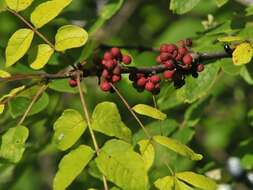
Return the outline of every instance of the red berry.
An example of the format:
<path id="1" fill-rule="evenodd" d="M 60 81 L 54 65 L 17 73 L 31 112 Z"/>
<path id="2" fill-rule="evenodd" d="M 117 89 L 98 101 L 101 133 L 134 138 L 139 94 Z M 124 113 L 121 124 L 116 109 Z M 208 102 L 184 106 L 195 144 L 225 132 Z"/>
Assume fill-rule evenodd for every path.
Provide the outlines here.
<path id="1" fill-rule="evenodd" d="M 140 78 L 145 76 L 146 75 L 142 73 L 138 73 L 137 76 L 137 78 Z"/>
<path id="2" fill-rule="evenodd" d="M 177 46 L 173 44 L 168 44 L 167 47 L 167 52 L 170 53 L 175 52 L 173 51 L 177 50 Z"/>
<path id="3" fill-rule="evenodd" d="M 104 65 L 106 64 L 107 60 L 103 59 L 101 63 Z"/>
<path id="4" fill-rule="evenodd" d="M 160 64 L 162 63 L 162 61 L 160 55 L 156 57 L 156 62 Z"/>
<path id="5" fill-rule="evenodd" d="M 128 65 L 132 62 L 132 58 L 128 55 L 124 55 L 122 59 L 123 63 L 127 65 Z"/>
<path id="6" fill-rule="evenodd" d="M 160 76 L 156 75 L 154 75 L 150 77 L 150 81 L 154 83 L 159 83 L 160 81 Z"/>
<path id="7" fill-rule="evenodd" d="M 121 68 L 118 64 L 113 70 L 113 74 L 118 75 L 122 74 L 121 73 Z"/>
<path id="8" fill-rule="evenodd" d="M 175 59 L 176 61 L 180 61 L 182 59 L 183 55 L 182 55 L 178 53 L 178 54 Z"/>
<path id="9" fill-rule="evenodd" d="M 105 78 L 109 78 L 110 76 L 110 74 L 108 70 L 106 69 L 105 68 L 102 72 L 102 75 L 101 76 Z"/>
<path id="10" fill-rule="evenodd" d="M 202 64 L 198 64 L 197 67 L 197 72 L 202 72 L 204 69 L 204 65 Z"/>
<path id="11" fill-rule="evenodd" d="M 173 76 L 175 72 L 175 70 L 172 71 L 168 70 L 166 71 L 164 71 L 163 74 L 164 78 L 167 79 L 172 79 Z"/>
<path id="12" fill-rule="evenodd" d="M 113 49 L 112 47 L 110 51 L 112 55 L 112 56 L 116 58 L 120 57 L 121 53 L 120 49 L 115 47 L 113 47 Z"/>
<path id="13" fill-rule="evenodd" d="M 121 75 L 113 75 L 112 78 L 112 82 L 115 83 L 121 80 Z"/>
<path id="14" fill-rule="evenodd" d="M 151 90 L 152 92 L 155 86 L 153 82 L 149 81 L 148 81 L 145 86 L 145 88 L 146 90 L 151 92 Z"/>
<path id="15" fill-rule="evenodd" d="M 77 81 L 74 79 L 70 79 L 69 81 L 69 85 L 72 87 L 76 87 L 77 85 Z"/>
<path id="16" fill-rule="evenodd" d="M 191 55 L 189 54 L 188 54 L 184 56 L 183 59 L 183 63 L 187 65 L 190 65 L 191 64 L 193 60 Z"/>
<path id="17" fill-rule="evenodd" d="M 104 55 L 104 60 L 108 60 L 106 61 L 113 59 L 113 57 L 111 53 L 109 52 L 105 52 Z"/>
<path id="18" fill-rule="evenodd" d="M 108 60 L 105 64 L 106 68 L 111 69 L 113 68 L 116 63 L 116 61 L 114 60 Z"/>
<path id="19" fill-rule="evenodd" d="M 160 58 L 162 62 L 167 61 L 170 57 L 171 59 L 171 54 L 162 52 L 160 55 Z"/>
<path id="20" fill-rule="evenodd" d="M 172 54 L 173 57 L 176 58 L 178 54 L 178 50 L 174 50 Z"/>
<path id="21" fill-rule="evenodd" d="M 165 67 L 169 69 L 169 70 L 174 69 L 174 61 L 173 60 L 169 60 L 164 63 Z"/>
<path id="22" fill-rule="evenodd" d="M 137 82 L 137 86 L 142 87 L 146 85 L 146 78 L 144 77 L 142 77 L 138 79 Z"/>
<path id="23" fill-rule="evenodd" d="M 167 52 L 167 50 L 168 44 L 162 44 L 160 47 L 160 52 Z"/>
<path id="24" fill-rule="evenodd" d="M 111 87 L 110 83 L 106 81 L 105 81 L 101 83 L 100 86 L 101 90 L 106 91 L 110 91 Z"/>
<path id="25" fill-rule="evenodd" d="M 182 47 L 178 48 L 178 50 L 179 54 L 184 55 L 189 51 L 184 47 Z"/>

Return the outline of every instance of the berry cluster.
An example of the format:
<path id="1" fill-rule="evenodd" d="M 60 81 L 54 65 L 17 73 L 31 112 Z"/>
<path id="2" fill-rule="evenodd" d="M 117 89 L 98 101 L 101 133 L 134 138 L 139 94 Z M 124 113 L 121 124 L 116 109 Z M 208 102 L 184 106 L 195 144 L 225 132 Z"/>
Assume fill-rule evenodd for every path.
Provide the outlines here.
<path id="1" fill-rule="evenodd" d="M 120 81 L 121 79 L 121 63 L 126 64 L 124 65 L 129 65 L 132 61 L 131 57 L 128 55 L 122 55 L 121 51 L 119 48 L 113 47 L 115 48 L 112 48 L 108 51 L 105 52 L 103 58 L 101 62 L 102 70 L 101 77 L 102 83 L 101 81 L 100 86 L 101 90 L 106 91 L 112 91 L 110 83 L 114 84 Z"/>
<path id="2" fill-rule="evenodd" d="M 150 75 L 139 73 L 131 73 L 129 76 L 129 80 L 133 81 L 133 87 L 139 92 L 143 92 L 145 90 L 152 93 L 154 95 L 155 95 L 159 94 L 160 90 L 160 82 L 161 80 L 159 75 L 154 75 L 156 74 Z"/>
<path id="3" fill-rule="evenodd" d="M 204 65 L 195 63 L 189 49 L 192 45 L 192 41 L 191 39 L 188 39 L 184 40 L 180 40 L 177 45 L 175 44 L 162 44 L 160 47 L 160 53 L 158 57 L 156 59 L 156 63 L 164 65 L 167 69 L 167 70 L 163 72 L 163 77 L 167 80 L 172 80 L 174 84 L 175 87 L 178 88 L 182 87 L 185 83 L 185 75 L 189 75 L 190 74 L 194 77 L 198 77 L 198 72 L 200 72 L 204 70 Z"/>

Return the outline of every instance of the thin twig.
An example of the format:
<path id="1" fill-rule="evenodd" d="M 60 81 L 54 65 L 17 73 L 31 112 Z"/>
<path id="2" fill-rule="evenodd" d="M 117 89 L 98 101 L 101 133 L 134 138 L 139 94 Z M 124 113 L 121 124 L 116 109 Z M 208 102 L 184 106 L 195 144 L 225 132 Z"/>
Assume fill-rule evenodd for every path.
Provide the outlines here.
<path id="1" fill-rule="evenodd" d="M 45 84 L 41 86 L 34 97 L 33 98 L 31 102 L 25 112 L 22 117 L 18 123 L 18 126 L 22 124 L 29 113 L 31 111 L 32 107 L 37 100 L 38 100 L 41 95 L 46 89 L 48 87 L 47 83 L 45 86 Z"/>
<path id="2" fill-rule="evenodd" d="M 119 97 L 126 107 L 130 112 L 138 123 L 143 130 L 146 135 L 149 139 L 152 139 L 152 137 L 145 127 L 141 121 L 132 109 L 131 107 L 126 100 L 115 86 L 111 83 L 109 84 L 111 85 L 113 89 Z"/>
<path id="3" fill-rule="evenodd" d="M 98 156 L 100 152 L 98 144 L 93 130 L 91 125 L 91 121 L 89 113 L 86 102 L 85 101 L 83 93 L 80 82 L 81 81 L 80 78 L 80 73 L 78 73 L 77 76 L 77 82 L 80 98 L 80 99 L 84 113 L 88 126 L 89 131 L 93 142 L 93 144 L 95 148 L 96 153 Z M 104 188 L 106 190 L 108 190 L 108 185 L 106 179 L 106 178 L 103 174 L 103 178 Z"/>
<path id="4" fill-rule="evenodd" d="M 31 24 L 21 15 L 15 11 L 8 8 L 7 9 L 7 10 L 17 17 L 24 23 L 34 32 L 45 42 L 52 48 L 55 50 L 55 46 L 41 33 Z"/>

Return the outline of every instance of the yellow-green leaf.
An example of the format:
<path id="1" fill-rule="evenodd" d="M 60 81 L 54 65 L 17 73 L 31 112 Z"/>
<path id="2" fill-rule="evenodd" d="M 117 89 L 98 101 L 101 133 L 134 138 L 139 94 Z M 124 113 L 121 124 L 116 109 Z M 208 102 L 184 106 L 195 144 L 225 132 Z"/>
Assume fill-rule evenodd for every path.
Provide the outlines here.
<path id="1" fill-rule="evenodd" d="M 63 113 L 57 120 L 54 124 L 54 128 L 55 132 L 53 138 L 54 142 L 57 144 L 57 148 L 64 151 L 71 147 L 72 145 L 76 143 L 76 142 L 84 132 L 87 127 L 86 121 L 84 120 L 78 111 L 72 109 L 68 109 L 63 112 Z"/>
<path id="2" fill-rule="evenodd" d="M 0 70 L 0 78 L 6 78 L 11 76 L 9 73 L 3 70 Z"/>
<path id="3" fill-rule="evenodd" d="M 189 186 L 188 185 L 184 183 L 179 180 L 175 179 L 175 190 L 195 190 Z"/>
<path id="4" fill-rule="evenodd" d="M 155 142 L 159 143 L 160 144 L 177 153 L 183 156 L 187 157 L 192 160 L 200 160 L 204 157 L 200 154 L 195 153 L 192 149 L 191 149 L 187 146 L 181 143 L 181 142 L 174 139 L 163 136 L 154 136 L 153 138 Z"/>
<path id="5" fill-rule="evenodd" d="M 153 164 L 155 156 L 155 151 L 153 145 L 152 146 L 151 141 L 147 140 L 142 140 L 138 142 L 138 143 L 140 147 L 140 151 L 146 167 L 147 171 L 150 169 Z"/>
<path id="6" fill-rule="evenodd" d="M 253 49 L 251 44 L 247 43 L 243 43 L 239 45 L 238 45 L 234 51 L 232 57 L 234 65 L 241 65 L 249 63 L 251 61 L 253 54 Z"/>
<path id="7" fill-rule="evenodd" d="M 4 104 L 0 104 L 0 113 L 1 115 L 4 111 L 5 105 Z"/>
<path id="8" fill-rule="evenodd" d="M 174 177 L 170 176 L 166 176 L 166 177 L 161 178 L 155 181 L 154 185 L 156 185 L 154 186 L 160 190 L 173 190 L 174 184 Z"/>
<path id="9" fill-rule="evenodd" d="M 26 127 L 22 126 L 15 126 L 17 127 L 10 128 L 2 137 L 2 142 L 0 150 L 0 157 L 1 157 L 10 161 L 11 162 L 16 163 L 20 161 L 25 150 L 25 143 L 27 139 L 29 134 L 29 130 Z"/>
<path id="10" fill-rule="evenodd" d="M 15 96 L 18 92 L 22 91 L 25 87 L 24 85 L 13 89 L 7 94 L 3 95 L 0 99 L 0 101 L 4 100 L 6 98 Z"/>
<path id="11" fill-rule="evenodd" d="M 20 29 L 14 33 L 10 39 L 9 39 L 5 54 L 6 56 L 6 67 L 8 67 L 14 64 L 21 58 L 24 56 L 30 47 L 31 43 L 33 39 L 34 33 L 31 29 L 29 29 L 23 28 L 25 29 Z"/>
<path id="12" fill-rule="evenodd" d="M 218 41 L 223 42 L 231 42 L 238 41 L 242 40 L 241 37 L 237 36 L 225 36 L 227 37 L 222 37 L 218 38 Z"/>
<path id="13" fill-rule="evenodd" d="M 89 147 L 85 145 L 80 145 L 80 146 L 63 157 L 59 165 L 59 169 L 57 172 L 53 182 L 53 189 L 56 190 L 65 190 L 74 180 L 81 172 L 86 166 L 92 158 L 94 154 L 94 151 Z"/>
<path id="14" fill-rule="evenodd" d="M 185 172 L 176 173 L 176 177 L 185 182 L 194 186 L 195 187 L 205 190 L 216 190 L 217 188 L 216 183 L 214 181 L 207 177 L 199 174 L 197 174 L 193 172 L 187 172 L 189 171 Z"/>
<path id="15" fill-rule="evenodd" d="M 38 46 L 38 50 L 36 59 L 32 62 L 31 67 L 32 68 L 36 70 L 43 68 L 47 63 L 54 52 L 54 49 L 52 48 L 47 44 L 41 44 Z"/>
<path id="16" fill-rule="evenodd" d="M 35 8 L 31 15 L 31 21 L 36 28 L 40 28 L 52 20 L 59 15 L 62 10 L 72 2 L 72 0 L 54 0 L 52 1 L 47 1 L 41 4 Z"/>
<path id="17" fill-rule="evenodd" d="M 57 33 L 55 37 L 55 46 L 57 51 L 64 51 L 68 49 L 80 47 L 84 45 L 87 42 L 88 38 L 88 33 L 84 29 L 74 25 L 66 25 L 58 29 Z"/>
<path id="18" fill-rule="evenodd" d="M 17 12 L 24 10 L 28 7 L 30 6 L 33 1 L 34 0 L 5 0 L 6 3 L 9 8 L 16 11 Z"/>
<path id="19" fill-rule="evenodd" d="M 136 105 L 132 108 L 136 113 L 150 117 L 156 119 L 161 120 L 165 120 L 167 118 L 166 114 L 165 114 L 157 109 L 147 105 L 143 104 L 140 104 Z"/>

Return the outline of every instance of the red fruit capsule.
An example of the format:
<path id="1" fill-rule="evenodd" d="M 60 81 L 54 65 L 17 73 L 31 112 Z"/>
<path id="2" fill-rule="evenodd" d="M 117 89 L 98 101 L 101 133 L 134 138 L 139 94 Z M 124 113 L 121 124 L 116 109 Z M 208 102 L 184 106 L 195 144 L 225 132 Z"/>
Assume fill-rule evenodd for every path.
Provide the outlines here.
<path id="1" fill-rule="evenodd" d="M 160 55 L 156 57 L 156 62 L 159 64 L 163 63 L 162 62 Z"/>
<path id="2" fill-rule="evenodd" d="M 160 47 L 160 52 L 167 52 L 167 50 L 168 44 L 162 44 Z"/>
<path id="3" fill-rule="evenodd" d="M 72 87 L 76 87 L 77 85 L 77 81 L 74 79 L 70 79 L 69 81 L 69 85 Z"/>
<path id="4" fill-rule="evenodd" d="M 186 54 L 188 51 L 185 47 L 182 47 L 178 48 L 178 53 L 182 55 L 182 56 Z"/>
<path id="5" fill-rule="evenodd" d="M 144 77 L 142 77 L 138 79 L 137 82 L 137 86 L 142 87 L 146 85 L 146 78 Z"/>
<path id="6" fill-rule="evenodd" d="M 177 46 L 173 44 L 168 44 L 167 47 L 167 52 L 170 53 L 175 52 L 173 51 L 177 50 Z"/>
<path id="7" fill-rule="evenodd" d="M 109 60 L 105 63 L 105 67 L 108 69 L 111 69 L 115 66 L 116 62 L 115 60 Z"/>
<path id="8" fill-rule="evenodd" d="M 121 73 L 121 68 L 118 64 L 113 70 L 113 74 L 118 75 L 122 74 Z"/>
<path id="9" fill-rule="evenodd" d="M 178 46 L 181 47 L 185 47 L 185 41 L 183 40 L 181 40 L 177 42 Z"/>
<path id="10" fill-rule="evenodd" d="M 101 83 L 100 86 L 101 90 L 106 91 L 110 91 L 111 87 L 110 83 L 106 81 L 105 81 Z"/>
<path id="11" fill-rule="evenodd" d="M 193 64 L 192 63 L 193 60 L 191 55 L 189 54 L 188 54 L 184 56 L 183 59 L 183 63 L 187 65 Z"/>
<path id="12" fill-rule="evenodd" d="M 186 46 L 191 47 L 192 45 L 192 39 L 189 38 L 185 40 L 185 42 Z"/>
<path id="13" fill-rule="evenodd" d="M 110 74 L 108 70 L 106 69 L 105 68 L 102 72 L 101 76 L 105 78 L 109 78 L 110 76 Z"/>
<path id="14" fill-rule="evenodd" d="M 115 83 L 121 80 L 121 75 L 113 75 L 112 78 L 112 82 Z"/>
<path id="15" fill-rule="evenodd" d="M 155 83 L 155 84 L 160 82 L 160 76 L 156 75 L 154 75 L 150 77 L 150 81 L 153 83 Z"/>
<path id="16" fill-rule="evenodd" d="M 153 82 L 149 81 L 148 81 L 145 86 L 145 89 L 150 92 L 154 90 L 155 86 L 155 84 Z"/>
<path id="17" fill-rule="evenodd" d="M 197 67 L 197 72 L 202 72 L 204 69 L 204 65 L 202 64 L 198 64 Z"/>
<path id="18" fill-rule="evenodd" d="M 170 70 L 174 69 L 174 61 L 173 60 L 169 60 L 164 63 L 165 67 L 169 69 Z"/>
<path id="19" fill-rule="evenodd" d="M 171 58 L 171 54 L 162 52 L 160 55 L 160 58 L 162 62 L 166 61 Z"/>
<path id="20" fill-rule="evenodd" d="M 113 49 L 112 47 L 110 51 L 112 55 L 114 58 L 117 58 L 121 56 L 121 52 L 119 48 L 113 47 Z"/>
<path id="21" fill-rule="evenodd" d="M 123 63 L 127 65 L 128 65 L 132 62 L 132 58 L 128 55 L 124 55 L 122 59 Z"/>
<path id="22" fill-rule="evenodd" d="M 167 79 L 172 79 L 173 76 L 175 72 L 175 70 L 172 71 L 168 70 L 166 71 L 164 71 L 163 74 L 164 78 Z"/>
<path id="23" fill-rule="evenodd" d="M 111 53 L 109 52 L 105 52 L 104 55 L 104 60 L 108 60 L 106 61 L 113 59 L 113 57 Z"/>

